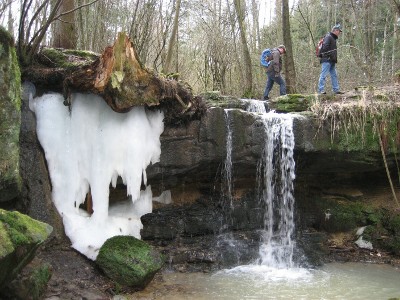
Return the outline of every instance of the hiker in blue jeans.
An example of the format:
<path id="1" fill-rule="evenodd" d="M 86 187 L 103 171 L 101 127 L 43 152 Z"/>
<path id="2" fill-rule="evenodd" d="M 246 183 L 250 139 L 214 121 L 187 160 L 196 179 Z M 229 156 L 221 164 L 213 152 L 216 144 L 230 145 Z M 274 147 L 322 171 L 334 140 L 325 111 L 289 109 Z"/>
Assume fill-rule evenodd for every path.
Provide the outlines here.
<path id="1" fill-rule="evenodd" d="M 332 29 L 324 38 L 321 50 L 319 55 L 320 59 L 321 67 L 321 71 L 318 84 L 318 94 L 326 94 L 325 88 L 325 83 L 327 75 L 329 74 L 331 78 L 332 89 L 335 94 L 344 94 L 340 90 L 338 79 L 336 71 L 337 57 L 337 48 L 336 41 L 342 31 L 340 25 L 335 25 Z"/>
<path id="2" fill-rule="evenodd" d="M 265 90 L 263 96 L 264 101 L 269 99 L 269 93 L 275 83 L 279 84 L 280 88 L 280 95 L 286 95 L 286 85 L 284 80 L 281 76 L 280 73 L 282 69 L 282 60 L 281 55 L 286 54 L 286 49 L 284 45 L 280 45 L 272 50 L 272 58 L 268 66 L 266 71 L 267 75 L 267 81 Z"/>

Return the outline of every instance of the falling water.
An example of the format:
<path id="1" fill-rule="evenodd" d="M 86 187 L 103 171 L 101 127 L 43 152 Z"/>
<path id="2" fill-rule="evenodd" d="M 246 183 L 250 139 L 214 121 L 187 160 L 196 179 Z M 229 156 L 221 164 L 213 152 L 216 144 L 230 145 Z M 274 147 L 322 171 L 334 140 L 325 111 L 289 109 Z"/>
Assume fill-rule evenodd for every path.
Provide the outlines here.
<path id="1" fill-rule="evenodd" d="M 256 100 L 247 100 L 247 111 L 258 113 L 262 113 L 261 118 L 264 126 L 265 136 L 265 142 L 263 154 L 257 166 L 257 187 L 259 200 L 265 206 L 264 221 L 264 230 L 262 234 L 262 244 L 259 250 L 260 257 L 258 261 L 259 264 L 275 268 L 289 268 L 293 266 L 293 256 L 294 242 L 292 238 L 294 227 L 293 208 L 294 210 L 293 181 L 295 178 L 295 163 L 293 158 L 294 138 L 292 127 L 293 127 L 293 116 L 289 114 L 278 114 L 274 112 L 270 112 L 266 113 L 264 103 Z"/>
<path id="2" fill-rule="evenodd" d="M 230 208 L 233 208 L 233 200 L 232 189 L 233 191 L 232 182 L 232 130 L 230 124 L 229 110 L 225 110 L 225 115 L 227 135 L 226 144 L 226 155 L 223 173 L 224 171 L 223 177 L 224 181 L 223 183 L 224 185 L 222 190 L 225 191 L 224 194 L 227 198 L 229 202 Z"/>
<path id="3" fill-rule="evenodd" d="M 265 207 L 264 222 L 263 243 L 260 248 L 260 255 L 259 264 L 266 265 L 277 268 L 291 268 L 293 265 L 293 253 L 294 243 L 292 236 L 294 228 L 293 208 L 294 210 L 293 181 L 295 178 L 295 163 L 293 158 L 294 138 L 292 127 L 293 123 L 293 117 L 288 114 L 278 114 L 271 112 L 262 115 L 265 133 L 265 144 L 263 156 L 258 165 L 259 180 L 261 181 L 260 201 L 264 201 Z"/>
<path id="4" fill-rule="evenodd" d="M 259 113 L 266 113 L 265 103 L 266 102 L 257 100 L 251 99 L 242 99 L 242 101 L 246 103 L 246 111 L 250 112 Z"/>

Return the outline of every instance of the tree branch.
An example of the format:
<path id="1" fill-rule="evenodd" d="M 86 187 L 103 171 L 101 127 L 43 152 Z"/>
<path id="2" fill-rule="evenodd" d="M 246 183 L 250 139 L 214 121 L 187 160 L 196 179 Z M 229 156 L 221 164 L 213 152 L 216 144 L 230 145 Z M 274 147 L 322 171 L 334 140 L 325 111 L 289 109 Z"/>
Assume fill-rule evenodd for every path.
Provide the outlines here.
<path id="1" fill-rule="evenodd" d="M 99 1 L 100 0 L 95 0 L 91 2 L 86 4 L 83 4 L 71 10 L 60 14 L 55 17 L 55 19 L 58 19 L 63 16 L 69 14 L 78 10 L 84 7 L 89 6 Z"/>

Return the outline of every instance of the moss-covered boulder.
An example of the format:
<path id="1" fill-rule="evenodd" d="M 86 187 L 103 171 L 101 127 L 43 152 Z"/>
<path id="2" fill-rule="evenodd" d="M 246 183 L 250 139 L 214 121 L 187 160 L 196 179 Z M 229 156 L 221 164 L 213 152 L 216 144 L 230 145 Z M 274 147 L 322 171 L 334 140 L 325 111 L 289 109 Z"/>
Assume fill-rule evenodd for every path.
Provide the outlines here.
<path id="1" fill-rule="evenodd" d="M 115 236 L 106 241 L 101 248 L 97 257 L 96 262 L 106 275 L 120 285 L 132 287 L 140 289 L 144 288 L 153 278 L 156 273 L 160 270 L 163 264 L 162 256 L 148 244 L 140 240 L 130 236 Z"/>
<path id="2" fill-rule="evenodd" d="M 269 100 L 269 108 L 275 110 L 276 112 L 287 113 L 296 112 L 300 112 L 309 110 L 310 106 L 315 102 L 315 95 L 290 94 L 285 95 Z"/>
<path id="3" fill-rule="evenodd" d="M 0 26 L 0 202 L 10 201 L 18 196 L 20 191 L 19 162 L 19 132 L 21 120 L 20 113 L 21 98 L 20 93 L 21 86 L 20 79 L 20 73 L 13 38 L 5 29 Z"/>
<path id="4" fill-rule="evenodd" d="M 18 212 L 13 212 L 0 209 L 0 290 L 15 278 L 22 268 L 30 262 L 34 256 L 37 249 L 48 237 L 52 231 L 52 227 L 50 225 L 40 222 Z"/>
<path id="5" fill-rule="evenodd" d="M 13 280 L 1 293 L 7 299 L 13 299 L 36 300 L 43 299 L 43 296 L 46 291 L 48 283 L 51 278 L 53 270 L 49 263 L 32 263 L 27 266 L 24 269 L 18 276 L 17 279 Z"/>
<path id="6" fill-rule="evenodd" d="M 236 97 L 227 95 L 223 95 L 218 91 L 210 91 L 200 94 L 200 95 L 205 101 L 208 107 L 218 107 L 226 109 L 231 109 L 236 108 L 245 110 L 246 106 L 246 102 Z"/>

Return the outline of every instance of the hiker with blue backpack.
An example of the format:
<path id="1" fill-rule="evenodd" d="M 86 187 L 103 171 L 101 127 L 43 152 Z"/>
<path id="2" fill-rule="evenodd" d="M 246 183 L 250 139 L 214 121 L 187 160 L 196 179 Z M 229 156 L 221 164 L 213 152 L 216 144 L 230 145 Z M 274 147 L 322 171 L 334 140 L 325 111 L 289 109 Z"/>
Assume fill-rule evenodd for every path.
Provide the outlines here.
<path id="1" fill-rule="evenodd" d="M 265 49 L 261 57 L 261 63 L 266 69 L 267 81 L 263 97 L 264 101 L 269 99 L 269 93 L 275 83 L 279 84 L 280 88 L 280 95 L 286 95 L 286 85 L 284 80 L 281 75 L 282 65 L 282 55 L 286 53 L 286 49 L 284 45 L 281 45 L 276 48 L 271 49 Z"/>
<path id="2" fill-rule="evenodd" d="M 344 94 L 340 90 L 336 69 L 337 59 L 337 48 L 336 41 L 341 34 L 342 30 L 340 25 L 335 25 L 330 32 L 326 34 L 320 46 L 319 45 L 318 56 L 320 58 L 321 68 L 321 72 L 319 77 L 318 88 L 318 94 L 326 94 L 325 87 L 325 83 L 328 73 L 330 74 L 332 87 L 334 94 Z"/>

